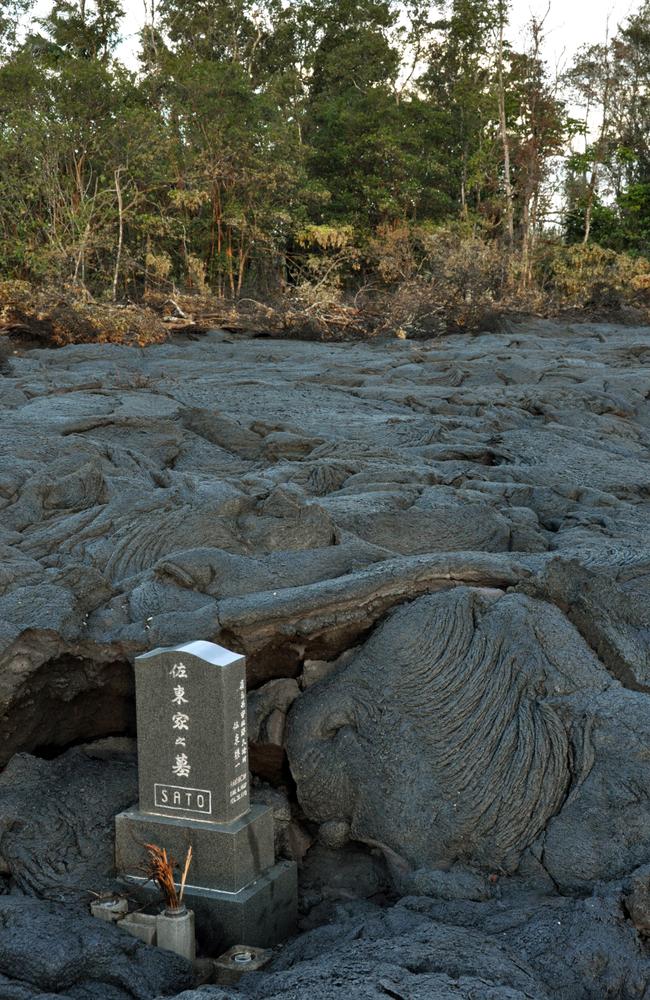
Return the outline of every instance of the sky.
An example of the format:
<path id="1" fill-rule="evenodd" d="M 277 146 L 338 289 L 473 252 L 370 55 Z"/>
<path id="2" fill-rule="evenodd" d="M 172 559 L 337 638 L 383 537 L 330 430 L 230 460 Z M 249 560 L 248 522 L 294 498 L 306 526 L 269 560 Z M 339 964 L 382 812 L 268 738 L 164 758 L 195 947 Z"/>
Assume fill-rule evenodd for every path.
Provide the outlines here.
<path id="1" fill-rule="evenodd" d="M 550 0 L 550 10 L 546 22 L 546 57 L 551 67 L 563 66 L 581 44 L 604 41 L 609 17 L 611 35 L 619 22 L 640 6 L 641 0 Z M 123 0 L 126 17 L 123 30 L 124 40 L 120 50 L 121 57 L 130 65 L 135 65 L 136 35 L 142 20 L 143 0 Z M 512 0 L 512 41 L 516 41 L 533 14 L 538 17 L 547 11 L 549 0 Z M 39 0 L 35 9 L 41 12 L 48 7 L 47 0 Z"/>
<path id="2" fill-rule="evenodd" d="M 546 44 L 545 49 L 546 58 L 551 66 L 565 63 L 581 45 L 605 41 L 609 20 L 609 35 L 615 34 L 616 26 L 641 7 L 641 0 L 551 0 L 549 13 L 545 23 Z M 513 37 L 523 32 L 532 15 L 542 17 L 549 6 L 548 0 L 512 0 L 512 15 Z"/>

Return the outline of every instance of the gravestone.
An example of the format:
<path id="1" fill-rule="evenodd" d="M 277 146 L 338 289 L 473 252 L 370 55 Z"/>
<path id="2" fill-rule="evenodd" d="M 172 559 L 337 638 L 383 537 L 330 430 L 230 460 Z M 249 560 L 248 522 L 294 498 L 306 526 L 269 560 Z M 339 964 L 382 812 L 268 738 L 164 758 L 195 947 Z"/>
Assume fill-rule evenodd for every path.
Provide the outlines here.
<path id="1" fill-rule="evenodd" d="M 234 943 L 267 948 L 286 938 L 294 930 L 297 904 L 296 867 L 293 862 L 275 861 L 273 815 L 270 807 L 250 804 L 249 789 L 245 658 L 211 642 L 194 642 L 179 647 L 158 649 L 135 659 L 139 786 L 139 806 L 116 816 L 116 867 L 123 881 L 144 898 L 151 898 L 158 891 L 145 881 L 146 843 L 162 846 L 182 865 L 191 845 L 193 854 L 185 892 L 186 904 L 195 911 L 198 937 L 205 951 L 215 953 Z"/>
<path id="2" fill-rule="evenodd" d="M 208 819 L 218 823 L 230 823 L 249 812 L 245 658 L 211 643 L 196 642 L 178 649 L 158 650 L 140 657 L 136 660 L 136 689 L 140 809 L 146 812 L 187 819 Z"/>

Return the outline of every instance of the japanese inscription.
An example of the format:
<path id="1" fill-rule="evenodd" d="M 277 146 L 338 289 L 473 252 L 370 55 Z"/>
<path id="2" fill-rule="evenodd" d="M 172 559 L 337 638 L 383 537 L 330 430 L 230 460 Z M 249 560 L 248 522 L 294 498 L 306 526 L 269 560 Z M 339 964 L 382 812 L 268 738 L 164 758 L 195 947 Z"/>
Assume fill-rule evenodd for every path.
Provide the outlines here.
<path id="1" fill-rule="evenodd" d="M 245 681 L 241 679 L 239 687 L 239 713 L 233 724 L 233 759 L 235 770 L 240 772 L 237 777 L 230 782 L 230 804 L 234 806 L 248 796 L 248 753 L 247 730 L 247 713 Z"/>
<path id="2" fill-rule="evenodd" d="M 244 657 L 211 643 L 196 642 L 171 649 L 159 649 L 136 659 L 136 695 L 138 715 L 138 745 L 141 811 L 225 823 L 244 815 L 249 809 L 248 737 Z"/>
<path id="3" fill-rule="evenodd" d="M 187 752 L 187 736 L 177 735 L 174 744 L 176 751 L 174 764 L 172 768 L 173 775 L 179 778 L 189 778 L 192 769 Z M 190 716 L 184 712 L 176 711 L 172 716 L 172 726 L 175 731 L 189 733 Z M 189 700 L 186 696 L 185 684 L 176 684 L 173 688 L 173 695 L 171 701 L 172 707 L 189 705 Z M 185 682 L 188 677 L 187 666 L 181 662 L 175 662 L 169 672 L 169 676 L 176 680 L 180 678 Z"/>

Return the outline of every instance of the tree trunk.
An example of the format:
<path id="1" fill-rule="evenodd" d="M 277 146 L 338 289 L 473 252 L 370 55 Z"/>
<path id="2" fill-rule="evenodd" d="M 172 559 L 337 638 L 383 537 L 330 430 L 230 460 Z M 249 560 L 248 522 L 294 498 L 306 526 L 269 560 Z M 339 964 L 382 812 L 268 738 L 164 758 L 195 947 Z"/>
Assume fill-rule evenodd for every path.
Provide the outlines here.
<path id="1" fill-rule="evenodd" d="M 530 262 L 530 204 L 528 192 L 526 194 L 523 208 L 522 221 L 522 265 L 521 284 L 524 289 L 528 286 Z"/>
<path id="2" fill-rule="evenodd" d="M 241 295 L 246 269 L 250 247 L 246 248 L 245 245 L 245 238 L 244 229 L 242 228 L 239 244 L 238 280 L 237 281 L 237 297 L 239 298 Z"/>
<path id="3" fill-rule="evenodd" d="M 605 54 L 606 62 L 606 68 L 605 84 L 603 94 L 602 115 L 601 126 L 594 156 L 594 161 L 587 192 L 587 201 L 585 209 L 585 224 L 583 240 L 584 245 L 589 243 L 591 232 L 594 206 L 598 190 L 600 175 L 599 168 L 603 160 L 609 122 L 609 109 L 612 85 L 612 76 L 610 68 L 609 51 L 609 24 L 608 26 Z"/>
<path id="4" fill-rule="evenodd" d="M 534 257 L 537 248 L 538 232 L 538 226 L 540 210 L 540 193 L 541 181 L 537 185 L 534 192 L 531 209 L 530 222 L 529 257 L 527 275 L 527 284 L 531 283 L 533 275 Z"/>
<path id="5" fill-rule="evenodd" d="M 227 271 L 231 297 L 233 300 L 235 297 L 235 284 L 233 264 L 232 228 L 231 226 L 227 226 L 227 246 L 226 250 L 227 266 Z"/>
<path id="6" fill-rule="evenodd" d="M 510 142 L 507 129 L 506 100 L 504 74 L 504 40 L 505 12 L 501 3 L 499 15 L 498 56 L 498 99 L 500 132 L 503 149 L 504 185 L 506 204 L 506 231 L 508 243 L 513 246 L 514 240 L 514 213 L 513 192 L 511 176 L 511 163 Z"/>
<path id="7" fill-rule="evenodd" d="M 123 200 L 121 182 L 121 173 L 122 167 L 115 169 L 115 187 L 118 205 L 118 218 L 119 222 L 118 241 L 113 282 L 113 302 L 117 301 L 117 295 L 123 245 L 124 233 L 124 217 Z"/>
<path id="8" fill-rule="evenodd" d="M 468 217 L 467 190 L 468 158 L 467 147 L 463 147 L 462 160 L 461 183 L 461 213 L 464 220 L 466 221 Z"/>
<path id="9" fill-rule="evenodd" d="M 75 267 L 73 278 L 73 286 L 79 284 L 79 279 L 81 274 L 81 284 L 84 285 L 85 271 L 85 251 L 90 235 L 91 224 L 89 219 L 82 238 L 77 257 Z"/>

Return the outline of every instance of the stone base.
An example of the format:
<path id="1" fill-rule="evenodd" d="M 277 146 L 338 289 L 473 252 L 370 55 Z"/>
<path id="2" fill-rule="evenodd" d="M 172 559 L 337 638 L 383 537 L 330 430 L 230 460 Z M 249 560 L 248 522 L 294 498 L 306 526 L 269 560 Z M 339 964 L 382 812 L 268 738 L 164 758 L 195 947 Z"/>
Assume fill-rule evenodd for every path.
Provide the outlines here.
<path id="1" fill-rule="evenodd" d="M 197 937 L 201 949 L 206 955 L 216 956 L 232 945 L 238 944 L 269 948 L 285 940 L 295 932 L 297 916 L 297 865 L 293 862 L 281 861 L 238 892 L 226 892 L 187 884 L 183 901 L 195 914 Z M 122 875 L 121 881 L 129 888 L 129 895 L 135 897 L 142 905 L 160 900 L 160 892 L 143 878 Z"/>
<path id="2" fill-rule="evenodd" d="M 251 946 L 236 945 L 223 954 L 214 962 L 215 978 L 216 983 L 220 985 L 235 985 L 246 975 L 263 970 L 272 961 L 273 953 L 270 949 L 261 949 Z"/>
<path id="3" fill-rule="evenodd" d="M 152 843 L 164 848 L 182 867 L 190 845 L 193 853 L 188 881 L 205 888 L 235 893 L 272 867 L 275 860 L 273 818 L 272 808 L 262 805 L 254 805 L 246 815 L 228 824 L 219 824 L 209 821 L 181 819 L 144 813 L 133 808 L 116 816 L 116 868 L 120 875 L 139 875 L 148 858 L 143 844 Z"/>

